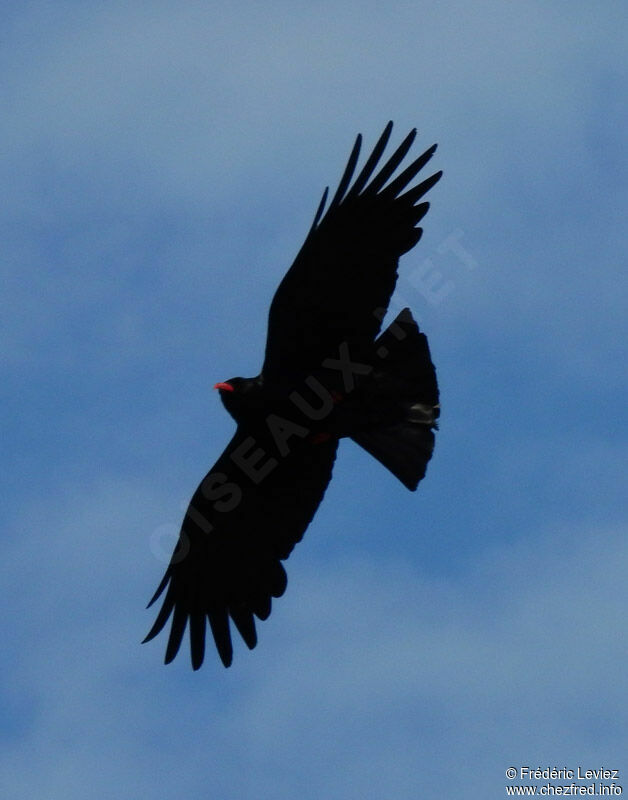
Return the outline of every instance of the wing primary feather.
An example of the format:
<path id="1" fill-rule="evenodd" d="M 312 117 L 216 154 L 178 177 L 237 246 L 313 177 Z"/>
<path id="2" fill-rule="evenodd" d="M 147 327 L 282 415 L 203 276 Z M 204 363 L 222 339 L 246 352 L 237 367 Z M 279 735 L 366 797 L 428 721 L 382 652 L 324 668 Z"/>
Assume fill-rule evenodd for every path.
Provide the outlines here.
<path id="1" fill-rule="evenodd" d="M 257 636 L 253 614 L 249 609 L 238 607 L 229 607 L 229 613 L 238 631 L 249 649 L 253 649 L 257 643 Z"/>
<path id="2" fill-rule="evenodd" d="M 169 588 L 158 615 L 152 627 L 142 643 L 146 643 L 155 637 L 164 627 L 171 613 L 175 603 L 174 593 L 171 585 Z"/>
<path id="3" fill-rule="evenodd" d="M 416 225 L 426 215 L 428 211 L 430 206 L 429 202 L 423 202 L 418 205 L 413 207 L 414 214 L 413 215 L 413 225 Z"/>
<path id="4" fill-rule="evenodd" d="M 212 632 L 219 655 L 224 666 L 228 667 L 232 664 L 233 651 L 229 626 L 228 616 L 226 607 L 220 607 L 210 610 L 207 614 Z"/>
<path id="5" fill-rule="evenodd" d="M 428 162 L 431 159 L 437 148 L 436 143 L 414 161 L 393 181 L 386 188 L 383 193 L 384 194 L 395 198 L 415 176 Z"/>
<path id="6" fill-rule="evenodd" d="M 176 604 L 174 610 L 173 619 L 168 642 L 166 652 L 164 663 L 168 664 L 174 659 L 179 649 L 186 626 L 188 614 L 184 609 L 181 604 Z"/>
<path id="7" fill-rule="evenodd" d="M 398 198 L 400 201 L 409 202 L 413 204 L 431 189 L 438 181 L 442 175 L 442 171 L 439 171 L 402 195 Z"/>
<path id="8" fill-rule="evenodd" d="M 259 593 L 253 597 L 251 604 L 254 614 L 261 620 L 265 620 L 269 617 L 272 605 L 271 597 L 264 593 Z"/>
<path id="9" fill-rule="evenodd" d="M 355 196 L 363 189 L 366 184 L 383 153 L 389 140 L 393 125 L 392 121 L 389 121 L 378 141 L 354 183 L 349 193 L 350 196 Z"/>
<path id="10" fill-rule="evenodd" d="M 204 660 L 205 644 L 206 622 L 204 613 L 194 613 L 190 615 L 190 648 L 192 664 L 194 670 L 198 670 L 201 666 Z"/>
<path id="11" fill-rule="evenodd" d="M 414 128 L 406 137 L 368 186 L 367 191 L 371 194 L 376 194 L 384 185 L 394 172 L 405 157 L 409 150 L 416 136 L 417 131 Z"/>
<path id="12" fill-rule="evenodd" d="M 351 180 L 359 155 L 361 146 L 362 138 L 361 134 L 358 134 L 344 171 L 335 194 L 328 208 L 327 213 L 340 204 Z"/>
<path id="13" fill-rule="evenodd" d="M 323 194 L 315 215 L 313 222 L 310 229 L 310 233 L 314 230 L 320 219 L 322 215 L 325 206 L 326 200 L 328 195 L 329 187 L 326 187 Z"/>
<path id="14" fill-rule="evenodd" d="M 168 568 L 154 594 L 146 607 L 146 608 L 150 608 L 153 604 L 158 598 L 161 594 L 167 585 L 170 578 L 170 568 Z"/>

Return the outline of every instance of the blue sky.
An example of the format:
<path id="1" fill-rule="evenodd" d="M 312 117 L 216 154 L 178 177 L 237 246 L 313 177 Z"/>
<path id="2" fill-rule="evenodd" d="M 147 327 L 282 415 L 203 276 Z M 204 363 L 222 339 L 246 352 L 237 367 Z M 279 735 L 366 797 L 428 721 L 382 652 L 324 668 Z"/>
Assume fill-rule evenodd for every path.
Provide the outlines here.
<path id="1" fill-rule="evenodd" d="M 0 699 L 3 780 L 7 798 L 338 797 L 502 797 L 508 766 L 614 767 L 628 786 L 626 463 L 626 114 L 628 25 L 623 3 L 484 3 L 273 3 L 5 3 L 1 54 L 2 226 L 2 582 L 4 618 Z M 163 571 L 187 500 L 230 436 L 233 424 L 210 387 L 218 380 L 259 372 L 271 295 L 303 240 L 324 186 L 337 181 L 358 130 L 371 146 L 391 118 L 395 143 L 417 125 L 420 149 L 439 141 L 435 164 L 446 173 L 434 191 L 422 243 L 403 259 L 395 304 L 411 306 L 429 338 L 442 392 L 441 428 L 427 477 L 414 495 L 352 443 L 343 443 L 329 492 L 303 542 L 287 562 L 290 587 L 258 629 L 260 644 L 252 653 L 239 643 L 228 672 L 211 652 L 202 670 L 193 674 L 186 656 L 163 667 L 164 638 L 140 647 L 154 614 L 143 609 Z"/>

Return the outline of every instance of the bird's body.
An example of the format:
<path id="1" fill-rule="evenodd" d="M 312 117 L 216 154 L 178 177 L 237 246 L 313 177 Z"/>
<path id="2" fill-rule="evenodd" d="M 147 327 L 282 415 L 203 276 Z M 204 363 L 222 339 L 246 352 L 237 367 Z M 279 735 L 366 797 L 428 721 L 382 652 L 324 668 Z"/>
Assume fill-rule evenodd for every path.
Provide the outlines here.
<path id="1" fill-rule="evenodd" d="M 406 308 L 379 337 L 378 333 L 396 281 L 398 258 L 417 243 L 422 231 L 415 226 L 427 211 L 428 203 L 415 204 L 440 177 L 440 172 L 401 194 L 435 150 L 434 145 L 393 180 L 388 182 L 408 151 L 416 133 L 412 132 L 373 178 L 373 173 L 393 129 L 390 122 L 361 172 L 350 187 L 362 139 L 358 136 L 339 186 L 324 216 L 325 192 L 308 237 L 276 293 L 271 306 L 265 359 L 261 374 L 253 378 L 234 378 L 216 385 L 224 405 L 238 425 L 234 437 L 192 497 L 172 560 L 151 603 L 166 589 L 164 603 L 146 640 L 153 638 L 173 615 L 165 662 L 174 659 L 189 621 L 192 662 L 196 670 L 204 658 L 206 621 L 210 626 L 222 661 L 227 667 L 232 661 L 231 620 L 250 649 L 257 643 L 254 616 L 264 620 L 270 613 L 271 599 L 284 593 L 287 578 L 282 564 L 308 527 L 329 482 L 340 438 L 351 437 L 414 491 L 431 457 L 439 408 L 436 378 L 425 337 Z"/>

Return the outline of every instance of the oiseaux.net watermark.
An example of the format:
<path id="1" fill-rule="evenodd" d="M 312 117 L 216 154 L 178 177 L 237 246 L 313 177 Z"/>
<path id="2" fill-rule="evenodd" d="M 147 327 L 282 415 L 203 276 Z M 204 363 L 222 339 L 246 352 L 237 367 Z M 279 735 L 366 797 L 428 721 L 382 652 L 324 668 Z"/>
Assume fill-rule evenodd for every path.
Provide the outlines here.
<path id="1" fill-rule="evenodd" d="M 580 765 L 573 767 L 534 767 L 526 765 L 508 767 L 504 773 L 507 779 L 506 796 L 573 797 L 599 796 L 615 797 L 623 795 L 623 788 L 620 782 L 619 770 L 605 767 L 587 767 Z"/>
<path id="2" fill-rule="evenodd" d="M 444 265 L 435 263 L 436 255 L 441 260 L 453 256 L 454 263 L 468 272 L 474 271 L 479 262 L 462 243 L 464 231 L 457 227 L 442 240 L 431 257 L 427 257 L 401 281 L 402 287 L 391 299 L 390 309 L 376 308 L 373 313 L 381 323 L 389 310 L 394 312 L 410 304 L 401 291 L 407 285 L 418 292 L 427 303 L 436 307 L 455 290 L 456 284 L 455 276 Z M 150 537 L 150 548 L 156 558 L 163 563 L 182 561 L 189 553 L 189 542 L 181 532 L 181 524 L 165 523 L 154 529 Z M 233 451 L 231 459 L 248 478 L 257 484 L 279 464 L 275 458 L 267 458 L 253 437 L 248 437 Z M 227 476 L 222 473 L 211 473 L 205 477 L 201 487 L 204 496 L 213 503 L 213 509 L 219 512 L 229 512 L 238 505 L 242 492 L 237 484 L 227 481 Z M 322 367 L 341 372 L 345 393 L 352 392 L 356 385 L 354 377 L 368 374 L 374 366 L 356 362 L 350 355 L 348 341 L 339 344 L 338 356 L 323 360 Z M 323 404 L 316 409 L 295 391 L 289 398 L 304 415 L 314 421 L 319 421 L 331 413 L 334 403 L 332 396 L 312 375 L 304 382 Z M 270 414 L 266 421 L 272 438 L 281 456 L 286 457 L 290 451 L 287 441 L 290 436 L 305 437 L 310 433 L 309 429 Z M 212 523 L 193 507 L 181 502 L 180 506 L 204 532 L 209 533 L 213 528 Z M 394 321 L 386 330 L 398 340 L 405 338 L 407 332 Z M 385 348 L 380 347 L 376 354 L 384 360 L 388 354 Z M 177 547 L 175 554 L 171 555 L 172 548 L 176 543 Z"/>

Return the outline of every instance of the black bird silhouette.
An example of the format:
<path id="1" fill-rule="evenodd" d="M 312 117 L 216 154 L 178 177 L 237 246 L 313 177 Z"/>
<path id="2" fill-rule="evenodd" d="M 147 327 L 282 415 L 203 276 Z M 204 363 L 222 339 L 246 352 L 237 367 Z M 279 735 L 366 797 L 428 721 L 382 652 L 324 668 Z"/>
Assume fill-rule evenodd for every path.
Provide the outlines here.
<path id="1" fill-rule="evenodd" d="M 271 598 L 283 595 L 288 578 L 281 563 L 302 538 L 319 505 L 330 480 L 339 438 L 352 437 L 413 491 L 423 477 L 432 452 L 439 407 L 436 377 L 426 340 L 407 308 L 377 337 L 397 279 L 398 259 L 418 242 L 423 230 L 418 226 L 430 204 L 419 201 L 441 176 L 440 170 L 412 188 L 406 188 L 435 152 L 435 144 L 390 181 L 417 136 L 413 129 L 374 176 L 393 128 L 390 121 L 352 185 L 362 141 L 358 135 L 337 189 L 325 213 L 326 188 L 304 244 L 276 292 L 270 308 L 265 358 L 261 374 L 253 378 L 235 378 L 216 384 L 223 404 L 238 424 L 234 437 L 192 497 L 172 559 L 150 605 L 166 590 L 162 607 L 144 642 L 156 636 L 173 615 L 165 660 L 169 664 L 178 652 L 188 620 L 193 669 L 203 663 L 207 620 L 224 666 L 232 662 L 231 621 L 250 649 L 256 646 L 255 616 L 264 621 L 271 612 Z"/>

